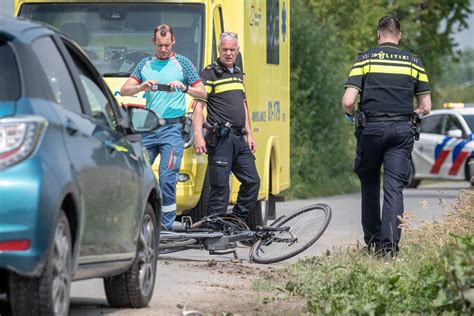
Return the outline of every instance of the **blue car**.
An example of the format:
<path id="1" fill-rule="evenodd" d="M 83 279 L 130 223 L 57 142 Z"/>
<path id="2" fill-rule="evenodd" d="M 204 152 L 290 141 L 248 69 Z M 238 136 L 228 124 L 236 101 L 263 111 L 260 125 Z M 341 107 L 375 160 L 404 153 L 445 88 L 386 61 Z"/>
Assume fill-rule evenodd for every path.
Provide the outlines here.
<path id="1" fill-rule="evenodd" d="M 161 206 L 161 196 L 139 133 L 154 130 L 160 126 L 160 120 L 153 112 L 142 108 L 129 108 L 125 111 L 119 106 L 99 74 L 78 45 L 51 29 L 29 21 L 0 16 L 0 293 L 6 292 L 14 315 L 68 315 L 71 281 L 92 278 L 103 278 L 107 300 L 112 307 L 144 307 L 150 302 L 154 289 Z"/>

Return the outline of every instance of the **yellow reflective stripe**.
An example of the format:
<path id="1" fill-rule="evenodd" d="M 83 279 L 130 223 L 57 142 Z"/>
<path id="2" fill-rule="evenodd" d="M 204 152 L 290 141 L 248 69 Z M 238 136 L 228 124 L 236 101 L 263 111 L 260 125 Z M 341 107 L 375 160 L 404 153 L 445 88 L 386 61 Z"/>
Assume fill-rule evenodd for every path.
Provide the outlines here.
<path id="1" fill-rule="evenodd" d="M 391 66 L 374 65 L 370 65 L 370 68 L 368 65 L 364 67 L 364 73 L 378 73 L 395 74 L 410 75 L 415 78 L 418 76 L 418 71 L 407 67 Z"/>
<path id="2" fill-rule="evenodd" d="M 365 61 L 354 63 L 353 67 L 354 65 L 354 67 L 363 65 L 369 62 L 369 60 L 365 60 Z"/>
<path id="3" fill-rule="evenodd" d="M 428 78 L 426 74 L 423 74 L 421 72 L 418 78 L 419 81 L 428 82 Z"/>
<path id="4" fill-rule="evenodd" d="M 355 63 L 353 66 L 361 66 L 368 63 L 369 61 L 372 63 L 392 64 L 410 65 L 411 66 L 416 69 L 420 71 L 425 72 L 425 69 L 419 66 L 414 63 L 408 61 L 388 60 L 374 59 L 370 59 L 362 62 Z"/>
<path id="5" fill-rule="evenodd" d="M 211 88 L 213 87 L 206 84 L 205 87 L 207 93 L 211 93 L 213 88 Z"/>
<path id="6" fill-rule="evenodd" d="M 353 76 L 357 76 L 365 74 L 363 72 L 363 68 L 357 67 L 359 68 L 353 68 L 350 73 L 349 76 L 349 77 Z"/>
<path id="7" fill-rule="evenodd" d="M 240 90 L 244 91 L 244 85 L 241 83 L 229 83 L 227 84 L 226 84 L 215 86 L 215 92 L 216 94 L 219 93 L 234 90 Z"/>
<path id="8" fill-rule="evenodd" d="M 425 69 L 416 65 L 417 64 L 412 64 L 412 66 L 416 69 L 417 69 L 422 72 L 425 72 Z"/>
<path id="9" fill-rule="evenodd" d="M 242 82 L 243 81 L 239 78 L 233 77 L 234 78 L 230 78 L 217 80 L 212 83 L 217 84 L 228 82 L 234 81 L 238 82 Z"/>

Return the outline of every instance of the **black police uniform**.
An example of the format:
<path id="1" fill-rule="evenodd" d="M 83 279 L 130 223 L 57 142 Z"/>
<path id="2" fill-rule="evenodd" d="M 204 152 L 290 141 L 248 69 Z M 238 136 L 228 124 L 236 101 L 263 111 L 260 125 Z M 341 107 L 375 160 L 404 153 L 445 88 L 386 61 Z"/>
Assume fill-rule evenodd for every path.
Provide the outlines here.
<path id="1" fill-rule="evenodd" d="M 218 61 L 206 67 L 201 74 L 207 93 L 207 122 L 211 125 L 218 124 L 223 127 L 228 122 L 232 128 L 222 130 L 227 131 L 222 133 L 216 146 L 207 146 L 209 179 L 211 188 L 208 210 L 209 214 L 226 211 L 229 199 L 229 177 L 231 171 L 241 183 L 236 204 L 232 213 L 242 219 L 247 219 L 249 213 L 255 208 L 260 184 L 260 179 L 256 169 L 255 158 L 250 150 L 245 138 L 245 124 L 246 118 L 244 104 L 246 97 L 243 81 L 243 72 L 235 65 L 232 72 Z"/>
<path id="2" fill-rule="evenodd" d="M 353 66 L 344 87 L 353 87 L 360 91 L 359 110 L 366 115 L 366 126 L 360 126 L 356 129 L 357 149 L 354 167 L 354 172 L 360 177 L 362 194 L 362 222 L 365 243 L 370 247 L 374 245 L 377 250 L 397 251 L 401 232 L 398 216 L 402 216 L 404 211 L 403 196 L 403 189 L 408 182 L 411 166 L 411 154 L 414 142 L 414 132 L 409 122 L 410 116 L 414 109 L 413 104 L 414 95 L 430 93 L 430 89 L 427 75 L 419 58 L 409 51 L 401 50 L 397 45 L 390 43 L 385 43 L 360 54 Z M 380 171 L 383 164 L 383 182 L 384 196 L 382 212 L 380 216 Z"/>

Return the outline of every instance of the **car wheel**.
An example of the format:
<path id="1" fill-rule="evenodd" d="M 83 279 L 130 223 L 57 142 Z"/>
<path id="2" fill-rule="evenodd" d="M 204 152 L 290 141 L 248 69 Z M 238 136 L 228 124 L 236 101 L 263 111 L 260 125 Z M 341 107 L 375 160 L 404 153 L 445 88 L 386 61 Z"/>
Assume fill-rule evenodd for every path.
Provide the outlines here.
<path id="1" fill-rule="evenodd" d="M 471 185 L 474 186 L 474 157 L 469 157 L 471 158 L 467 159 L 465 170 L 466 178 L 466 180 L 470 181 Z"/>
<path id="2" fill-rule="evenodd" d="M 202 190 L 200 199 L 198 203 L 189 213 L 194 223 L 202 219 L 203 217 L 207 216 L 209 199 L 210 193 L 210 185 L 209 180 L 208 171 L 206 170 L 205 178 L 204 178 Z"/>
<path id="3" fill-rule="evenodd" d="M 139 308 L 147 306 L 151 299 L 153 294 L 156 275 L 157 253 L 157 233 L 156 220 L 152 206 L 148 202 L 140 230 L 137 245 L 137 255 L 133 264 L 128 271 L 115 276 L 104 278 L 104 286 L 107 299 L 111 307 L 122 308 Z"/>
<path id="4" fill-rule="evenodd" d="M 10 278 L 10 285 L 9 296 L 13 315 L 67 315 L 69 310 L 72 262 L 72 242 L 70 229 L 68 220 L 63 210 L 61 211 L 55 227 L 52 243 L 49 250 L 47 263 L 40 277 L 36 278 L 23 277 L 15 273 L 11 273 Z"/>
<path id="5" fill-rule="evenodd" d="M 414 179 L 415 170 L 414 167 L 413 163 L 411 163 L 411 167 L 410 172 L 408 184 L 406 187 L 409 188 L 417 188 L 419 185 L 421 181 L 422 180 L 416 179 Z"/>

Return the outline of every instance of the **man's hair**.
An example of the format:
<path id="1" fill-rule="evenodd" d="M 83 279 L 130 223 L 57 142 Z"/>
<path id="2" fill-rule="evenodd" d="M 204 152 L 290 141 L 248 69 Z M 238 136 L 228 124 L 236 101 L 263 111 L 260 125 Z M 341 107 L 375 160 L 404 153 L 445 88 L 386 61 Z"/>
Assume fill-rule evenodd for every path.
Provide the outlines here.
<path id="1" fill-rule="evenodd" d="M 394 16 L 384 16 L 379 20 L 377 30 L 380 32 L 389 33 L 393 35 L 399 35 L 401 29 L 400 25 L 400 21 Z"/>
<path id="2" fill-rule="evenodd" d="M 236 42 L 238 47 L 239 45 L 238 41 L 238 37 L 237 33 L 233 32 L 223 32 L 222 34 L 221 32 L 218 43 L 218 47 L 221 47 L 221 44 L 224 39 L 231 40 L 237 41 Z"/>
<path id="3" fill-rule="evenodd" d="M 158 32 L 161 37 L 165 37 L 169 32 L 171 35 L 172 40 L 174 38 L 173 29 L 172 27 L 166 24 L 162 24 L 160 25 L 159 25 L 154 28 L 153 39 L 156 39 L 156 36 Z"/>

